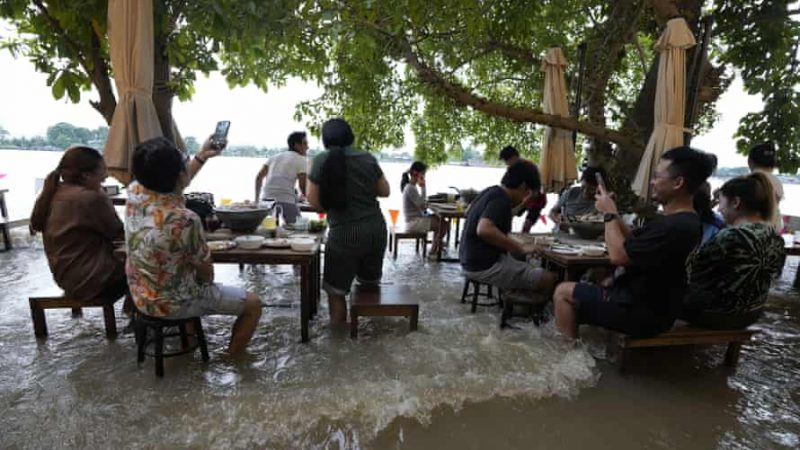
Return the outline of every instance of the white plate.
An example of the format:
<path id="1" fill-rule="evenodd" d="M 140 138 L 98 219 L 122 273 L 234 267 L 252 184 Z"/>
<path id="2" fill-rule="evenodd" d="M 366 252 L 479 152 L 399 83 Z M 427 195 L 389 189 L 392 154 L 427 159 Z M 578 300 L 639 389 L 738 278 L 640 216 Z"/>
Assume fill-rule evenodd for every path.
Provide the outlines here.
<path id="1" fill-rule="evenodd" d="M 568 255 L 579 255 L 580 251 L 576 249 L 564 247 L 554 247 L 550 250 L 555 254 Z"/>
<path id="2" fill-rule="evenodd" d="M 210 251 L 222 251 L 230 249 L 236 247 L 236 243 L 232 241 L 228 240 L 222 240 L 220 241 L 215 241 L 207 242 L 207 245 Z"/>
<path id="3" fill-rule="evenodd" d="M 291 246 L 289 240 L 284 238 L 278 238 L 274 239 L 265 239 L 263 246 L 270 248 L 288 248 Z"/>

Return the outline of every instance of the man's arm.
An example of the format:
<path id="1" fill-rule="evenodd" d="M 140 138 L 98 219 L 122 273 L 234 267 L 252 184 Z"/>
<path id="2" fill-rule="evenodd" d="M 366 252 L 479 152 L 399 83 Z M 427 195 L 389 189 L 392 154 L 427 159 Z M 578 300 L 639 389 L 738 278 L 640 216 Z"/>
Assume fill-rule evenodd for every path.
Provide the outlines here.
<path id="1" fill-rule="evenodd" d="M 598 189 L 595 206 L 600 213 L 617 215 L 614 219 L 605 223 L 605 229 L 604 236 L 609 255 L 610 262 L 616 266 L 625 266 L 630 264 L 631 260 L 624 246 L 626 238 L 630 233 L 630 229 L 623 223 L 611 194 L 601 186 Z"/>
<path id="2" fill-rule="evenodd" d="M 388 182 L 385 176 L 381 174 L 381 176 L 377 182 L 376 191 L 378 197 L 388 197 L 390 194 L 390 187 Z"/>
<path id="3" fill-rule="evenodd" d="M 255 202 L 257 203 L 261 200 L 260 196 L 262 185 L 264 178 L 268 175 L 269 168 L 268 164 L 264 164 L 258 173 L 256 177 L 255 186 Z"/>
<path id="4" fill-rule="evenodd" d="M 214 278 L 214 272 L 213 263 L 209 261 L 205 261 L 196 266 L 196 272 L 197 278 L 201 283 L 208 284 L 213 282 Z"/>
<path id="5" fill-rule="evenodd" d="M 222 143 L 220 147 L 216 148 L 212 146 L 211 136 L 204 142 L 204 143 L 200 151 L 188 162 L 188 172 L 190 179 L 193 179 L 203 166 L 209 159 L 219 155 L 225 147 L 227 143 Z"/>
<path id="6" fill-rule="evenodd" d="M 518 254 L 532 253 L 533 249 L 522 245 L 517 241 L 511 238 L 500 230 L 496 226 L 492 220 L 486 217 L 483 217 L 479 219 L 476 231 L 477 236 L 481 239 L 494 246 L 511 253 Z"/>
<path id="7" fill-rule="evenodd" d="M 301 193 L 303 196 L 307 196 L 306 188 L 307 184 L 307 175 L 304 173 L 299 173 L 297 179 L 298 177 L 298 182 Z"/>
<path id="8" fill-rule="evenodd" d="M 323 210 L 320 200 L 319 193 L 319 186 L 314 182 L 308 179 L 307 188 L 307 199 L 310 205 L 316 209 Z"/>

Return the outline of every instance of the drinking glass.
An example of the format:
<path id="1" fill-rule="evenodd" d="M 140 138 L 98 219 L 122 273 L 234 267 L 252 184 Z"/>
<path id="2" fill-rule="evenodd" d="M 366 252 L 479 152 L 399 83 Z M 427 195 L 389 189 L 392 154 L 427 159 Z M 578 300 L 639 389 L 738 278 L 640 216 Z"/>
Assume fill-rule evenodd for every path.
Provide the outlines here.
<path id="1" fill-rule="evenodd" d="M 396 226 L 396 224 L 399 214 L 399 210 L 395 209 L 389 209 L 390 218 L 392 223 L 392 227 Z"/>

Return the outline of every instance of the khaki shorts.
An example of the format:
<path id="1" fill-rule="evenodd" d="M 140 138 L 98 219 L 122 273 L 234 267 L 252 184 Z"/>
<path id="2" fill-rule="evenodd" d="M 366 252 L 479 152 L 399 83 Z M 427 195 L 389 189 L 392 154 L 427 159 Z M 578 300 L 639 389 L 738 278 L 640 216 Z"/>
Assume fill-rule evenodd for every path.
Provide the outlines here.
<path id="1" fill-rule="evenodd" d="M 544 270 L 540 268 L 534 268 L 527 262 L 518 260 L 507 254 L 503 254 L 497 262 L 491 267 L 483 271 L 473 272 L 464 271 L 465 276 L 469 279 L 490 284 L 504 290 L 518 289 L 525 290 L 535 290 L 539 283 Z"/>

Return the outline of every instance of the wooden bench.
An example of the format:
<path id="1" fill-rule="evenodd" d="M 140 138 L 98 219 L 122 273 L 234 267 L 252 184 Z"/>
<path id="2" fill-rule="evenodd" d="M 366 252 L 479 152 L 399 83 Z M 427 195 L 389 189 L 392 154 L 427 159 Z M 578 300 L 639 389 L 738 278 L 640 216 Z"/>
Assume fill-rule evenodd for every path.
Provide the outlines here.
<path id="1" fill-rule="evenodd" d="M 350 317 L 350 330 L 351 338 L 357 338 L 359 316 L 404 316 L 410 319 L 410 331 L 417 330 L 418 323 L 419 303 L 411 294 L 410 289 L 406 286 L 391 286 L 357 285 L 354 290 L 351 298 Z"/>
<path id="2" fill-rule="evenodd" d="M 686 345 L 701 345 L 728 344 L 724 360 L 726 366 L 733 367 L 737 365 L 742 344 L 750 341 L 755 331 L 750 329 L 732 330 L 714 330 L 699 328 L 684 324 L 679 324 L 669 331 L 650 338 L 636 338 L 618 333 L 612 333 L 612 346 L 615 340 L 619 350 L 619 360 L 620 370 L 624 371 L 627 360 L 628 349 L 635 348 L 679 346 Z"/>
<path id="3" fill-rule="evenodd" d="M 389 230 L 389 250 L 393 255 L 393 259 L 396 260 L 398 253 L 398 244 L 400 240 L 408 240 L 415 239 L 415 247 L 416 253 L 419 253 L 420 245 L 422 246 L 422 253 L 423 257 L 427 257 L 427 232 L 415 232 L 409 231 L 404 228 L 394 228 Z"/>
<path id="4" fill-rule="evenodd" d="M 34 333 L 37 338 L 45 338 L 48 334 L 46 321 L 44 310 L 49 309 L 54 309 L 71 308 L 73 317 L 82 315 L 82 308 L 89 307 L 99 307 L 103 308 L 106 336 L 109 338 L 117 337 L 116 320 L 114 309 L 114 304 L 118 299 L 111 300 L 107 299 L 80 300 L 67 296 L 63 295 L 61 296 L 37 297 L 29 297 L 29 303 L 30 307 Z"/>

